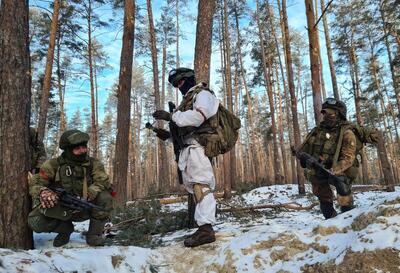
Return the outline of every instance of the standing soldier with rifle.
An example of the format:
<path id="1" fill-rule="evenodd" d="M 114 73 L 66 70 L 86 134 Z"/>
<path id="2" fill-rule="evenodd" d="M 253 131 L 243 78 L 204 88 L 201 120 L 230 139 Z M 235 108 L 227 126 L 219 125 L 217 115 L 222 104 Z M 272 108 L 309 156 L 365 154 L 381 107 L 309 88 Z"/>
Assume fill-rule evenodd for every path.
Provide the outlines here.
<path id="1" fill-rule="evenodd" d="M 108 176 L 105 172 L 103 164 L 98 160 L 88 156 L 87 150 L 87 143 L 89 140 L 89 135 L 78 130 L 68 130 L 61 135 L 59 146 L 64 152 L 59 157 L 50 159 L 41 165 L 39 173 L 34 175 L 29 186 L 30 195 L 32 196 L 34 208 L 28 217 L 28 223 L 32 230 L 36 232 L 54 232 L 58 233 L 53 242 L 54 246 L 59 247 L 67 244 L 74 229 L 73 221 L 81 221 L 90 219 L 89 229 L 86 236 L 86 242 L 92 246 L 99 246 L 104 244 L 103 233 L 104 225 L 110 215 L 112 208 L 112 197 L 110 191 L 111 187 Z"/>
<path id="2" fill-rule="evenodd" d="M 210 118 L 216 115 L 219 108 L 219 101 L 205 83 L 196 84 L 194 70 L 186 68 L 178 68 L 170 71 L 168 81 L 175 87 L 180 89 L 183 99 L 177 110 L 172 113 L 162 110 L 158 110 L 153 113 L 153 117 L 158 120 L 170 121 L 170 125 L 171 135 L 168 131 L 158 128 L 153 129 L 157 134 L 158 137 L 164 140 L 172 136 L 174 144 L 174 150 L 178 152 L 178 168 L 182 176 L 183 184 L 188 192 L 194 194 L 195 203 L 196 203 L 194 218 L 200 228 L 183 242 L 186 247 L 194 247 L 215 241 L 215 233 L 211 225 L 215 223 L 216 202 L 212 192 L 215 187 L 215 179 L 210 159 L 210 153 L 207 152 L 205 145 L 201 145 L 199 137 L 200 131 L 204 132 L 210 129 L 209 124 Z M 208 135 L 214 135 L 212 131 Z M 169 108 L 174 108 L 171 104 Z"/>
<path id="3" fill-rule="evenodd" d="M 337 190 L 337 200 L 340 206 L 341 212 L 345 212 L 353 208 L 353 198 L 351 194 L 351 183 L 357 178 L 359 163 L 356 157 L 358 152 L 357 143 L 357 138 L 353 130 L 354 126 L 347 122 L 346 115 L 347 109 L 345 104 L 341 101 L 329 97 L 322 105 L 322 111 L 323 119 L 321 123 L 310 132 L 298 150 L 294 151 L 299 160 L 302 167 L 306 168 L 305 173 L 306 177 L 312 184 L 313 193 L 317 196 L 320 202 L 320 206 L 323 216 L 328 219 L 338 215 L 333 206 L 333 193 L 331 189 L 330 184 L 334 185 Z"/>

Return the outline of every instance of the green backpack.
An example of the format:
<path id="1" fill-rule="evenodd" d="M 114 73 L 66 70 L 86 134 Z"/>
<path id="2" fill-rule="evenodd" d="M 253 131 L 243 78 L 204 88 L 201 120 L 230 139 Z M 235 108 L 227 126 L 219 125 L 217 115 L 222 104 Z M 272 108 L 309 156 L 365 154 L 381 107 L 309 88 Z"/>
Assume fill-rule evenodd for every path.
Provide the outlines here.
<path id="1" fill-rule="evenodd" d="M 202 129 L 195 133 L 195 138 L 201 145 L 205 147 L 205 152 L 206 156 L 210 157 L 214 157 L 220 154 L 223 154 L 231 150 L 235 145 L 238 138 L 238 131 L 241 127 L 241 122 L 239 118 L 238 118 L 221 104 L 220 104 L 216 115 L 215 115 L 208 120 L 209 125 L 212 129 L 210 132 L 201 133 Z"/>
<path id="2" fill-rule="evenodd" d="M 191 133 L 196 140 L 204 147 L 206 156 L 213 157 L 223 154 L 231 150 L 235 146 L 239 133 L 238 131 L 241 127 L 241 120 L 232 113 L 221 104 L 220 103 L 217 113 L 204 122 L 200 127 L 194 129 Z M 200 83 L 189 93 L 181 104 L 178 109 L 182 111 L 185 111 L 192 108 L 197 94 L 203 90 L 209 91 L 214 94 L 210 89 L 208 89 L 206 84 Z M 183 133 L 182 135 L 187 135 L 187 133 Z"/>
<path id="3" fill-rule="evenodd" d="M 351 129 L 354 133 L 357 139 L 356 148 L 357 153 L 359 153 L 365 144 L 377 144 L 379 136 L 379 132 L 378 130 L 362 126 L 358 124 L 352 123 L 348 123 L 348 124 L 342 127 L 343 132 L 348 129 Z"/>

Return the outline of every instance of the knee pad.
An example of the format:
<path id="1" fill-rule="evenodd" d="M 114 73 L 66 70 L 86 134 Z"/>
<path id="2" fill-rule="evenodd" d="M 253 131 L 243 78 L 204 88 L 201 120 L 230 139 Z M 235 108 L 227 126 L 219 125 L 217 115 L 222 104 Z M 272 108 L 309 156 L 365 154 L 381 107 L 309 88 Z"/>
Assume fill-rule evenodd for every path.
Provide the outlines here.
<path id="1" fill-rule="evenodd" d="M 195 183 L 197 184 L 194 184 L 193 188 L 195 203 L 197 204 L 201 202 L 206 195 L 212 192 L 209 186 L 205 184 Z"/>
<path id="2" fill-rule="evenodd" d="M 342 196 L 338 194 L 337 195 L 337 201 L 340 206 L 344 206 L 349 207 L 353 206 L 353 196 L 351 195 Z"/>

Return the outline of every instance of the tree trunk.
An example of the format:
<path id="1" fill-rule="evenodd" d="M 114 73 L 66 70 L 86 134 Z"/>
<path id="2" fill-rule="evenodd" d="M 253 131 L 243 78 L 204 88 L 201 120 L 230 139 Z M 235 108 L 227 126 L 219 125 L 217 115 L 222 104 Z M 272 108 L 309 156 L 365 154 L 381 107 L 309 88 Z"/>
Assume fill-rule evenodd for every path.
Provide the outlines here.
<path id="1" fill-rule="evenodd" d="M 152 62 L 153 78 L 154 91 L 155 99 L 155 105 L 156 109 L 163 109 L 160 96 L 159 80 L 158 63 L 157 56 L 156 37 L 155 33 L 153 17 L 151 0 L 147 0 L 147 6 L 149 22 L 150 43 L 151 49 Z M 160 139 L 157 138 L 158 152 L 158 177 L 159 181 L 157 181 L 158 186 L 158 190 L 162 189 L 167 190 L 168 184 L 168 172 L 166 147 L 165 146 Z M 159 128 L 162 126 L 162 122 L 160 121 L 157 123 Z"/>
<path id="2" fill-rule="evenodd" d="M 333 58 L 332 51 L 330 35 L 329 31 L 329 27 L 325 13 L 323 15 L 323 22 L 325 37 L 325 42 L 327 50 L 328 59 L 330 71 L 332 85 L 334 97 L 339 100 L 340 96 L 338 87 L 337 82 L 336 75 Z M 325 6 L 325 1 L 321 0 L 321 7 L 322 13 Z"/>
<path id="3" fill-rule="evenodd" d="M 55 42 L 56 38 L 58 22 L 59 8 L 59 0 L 54 0 L 54 5 L 51 26 L 50 32 L 49 45 L 47 53 L 47 58 L 46 62 L 45 73 L 43 82 L 43 86 L 40 103 L 40 109 L 38 125 L 37 134 L 38 132 L 38 141 L 43 141 L 45 133 L 48 108 L 51 84 L 52 69 L 54 57 Z"/>
<path id="4" fill-rule="evenodd" d="M 212 46 L 212 34 L 213 18 L 216 4 L 215 0 L 199 0 L 198 5 L 198 11 L 196 33 L 196 40 L 194 62 L 194 68 L 197 82 L 202 82 L 209 83 L 210 75 L 211 52 Z"/>
<path id="5" fill-rule="evenodd" d="M 308 32 L 309 42 L 310 66 L 311 74 L 311 82 L 313 93 L 313 102 L 315 123 L 318 125 L 321 121 L 322 117 L 320 112 L 322 107 L 321 90 L 320 66 L 319 62 L 319 58 L 318 51 L 319 53 L 318 36 L 318 30 L 315 24 L 315 20 L 313 4 L 312 0 L 305 0 L 306 13 L 307 19 Z"/>
<path id="6" fill-rule="evenodd" d="M 268 97 L 271 119 L 273 151 L 274 165 L 273 163 L 274 184 L 280 180 L 280 166 L 278 149 L 277 138 L 276 124 L 275 117 L 275 109 L 273 96 L 272 73 L 272 65 L 271 63 L 273 60 L 272 56 L 266 54 L 264 44 L 264 35 L 262 27 L 259 16 L 259 1 L 257 0 L 256 3 L 257 7 L 256 8 L 256 15 L 259 35 L 261 55 L 263 68 L 264 80 Z M 269 5 L 267 8 L 269 9 Z"/>
<path id="7" fill-rule="evenodd" d="M 97 157 L 98 149 L 97 151 L 98 143 L 98 132 L 96 124 L 95 98 L 93 65 L 93 56 L 92 33 L 92 8 L 91 6 L 92 0 L 89 0 L 88 5 L 87 13 L 88 35 L 88 52 L 89 74 L 90 86 L 91 108 L 91 144 L 92 150 L 91 152 L 93 157 Z"/>
<path id="8" fill-rule="evenodd" d="M 289 91 L 291 99 L 291 107 L 293 127 L 294 141 L 294 145 L 296 149 L 301 145 L 300 131 L 297 113 L 297 99 L 295 94 L 295 90 L 293 73 L 291 51 L 290 46 L 289 41 L 290 43 L 290 36 L 287 17 L 286 6 L 286 0 L 282 0 L 282 10 L 284 30 L 284 41 L 286 56 L 286 64 L 288 77 Z M 297 180 L 298 184 L 299 194 L 305 194 L 305 185 L 304 187 L 305 179 L 301 167 L 298 161 L 296 159 L 297 165 L 296 163 L 297 169 L 296 168 L 297 176 Z M 320 95 L 321 95 L 319 90 L 319 102 L 320 100 Z"/>
<path id="9" fill-rule="evenodd" d="M 358 63 L 357 58 L 354 47 L 350 47 L 349 52 L 350 69 L 354 95 L 355 105 L 356 119 L 358 124 L 363 125 L 363 119 L 361 113 L 361 94 L 358 67 Z M 360 152 L 362 163 L 362 175 L 363 183 L 365 184 L 369 181 L 368 168 L 368 159 L 364 147 Z"/>
<path id="10" fill-rule="evenodd" d="M 125 205 L 127 198 L 127 181 L 128 165 L 129 143 L 130 123 L 131 101 L 132 68 L 133 58 L 135 18 L 135 4 L 134 0 L 124 0 L 124 26 L 120 64 L 120 69 L 118 91 L 117 120 L 117 131 L 115 153 L 114 182 L 118 193 L 117 198 L 117 202 L 121 205 Z"/>
<path id="11" fill-rule="evenodd" d="M 224 0 L 223 11 L 223 37 L 224 41 L 225 67 L 225 73 L 226 97 L 226 101 L 227 109 L 234 113 L 233 107 L 232 88 L 231 65 L 231 59 L 230 36 L 228 30 L 228 5 L 227 0 Z M 226 168 L 225 173 L 229 172 L 229 176 L 226 179 L 224 185 L 224 197 L 227 199 L 231 198 L 231 190 L 232 190 L 235 178 L 236 160 L 235 149 L 232 149 L 229 153 L 229 157 L 224 155 L 224 160 L 227 160 L 227 163 L 223 165 Z"/>
<path id="12" fill-rule="evenodd" d="M 180 1 L 181 0 L 176 0 L 176 4 L 175 8 L 176 14 L 176 66 L 177 68 L 180 67 L 180 62 L 179 45 L 180 30 L 179 19 L 179 11 L 180 5 L 179 7 Z M 179 89 L 177 88 L 175 88 L 175 104 L 178 105 Z"/>
<path id="13" fill-rule="evenodd" d="M 1 207 L 0 218 L 0 248 L 17 248 L 28 249 L 33 247 L 32 231 L 28 228 L 27 219 L 31 204 L 28 194 L 28 172 L 31 168 L 29 141 L 29 128 L 31 93 L 30 62 L 29 53 L 29 42 L 28 1 L 16 0 L 2 0 L 0 10 L 0 129 L 0 203 Z"/>
<path id="14" fill-rule="evenodd" d="M 316 33 L 316 37 L 318 52 L 318 57 L 319 69 L 321 85 L 322 95 L 323 100 L 325 100 L 327 96 L 326 94 L 324 78 L 323 77 L 323 65 L 321 55 L 320 45 L 318 27 Z M 318 0 L 315 0 L 315 18 L 318 18 Z"/>
<path id="15" fill-rule="evenodd" d="M 390 68 L 392 80 L 392 83 L 395 94 L 397 106 L 397 112 L 399 115 L 400 111 L 400 85 L 399 81 L 400 81 L 396 75 L 395 68 L 394 64 L 391 50 L 388 38 L 388 32 L 389 32 L 386 26 L 387 23 L 386 23 L 383 5 L 385 1 L 386 0 L 381 0 L 380 5 L 380 13 L 382 21 L 382 26 L 384 34 L 385 40 L 384 39 L 387 52 Z"/>
<path id="16" fill-rule="evenodd" d="M 249 150 L 249 159 L 252 163 L 250 166 L 252 171 L 251 181 L 257 182 L 256 172 L 256 168 L 258 170 L 259 163 L 257 161 L 257 154 L 259 150 L 256 145 L 256 130 L 254 127 L 253 109 L 252 102 L 252 98 L 250 97 L 249 90 L 244 69 L 242 54 L 241 49 L 241 38 L 239 26 L 239 22 L 238 15 L 236 7 L 236 0 L 235 1 L 235 10 L 234 10 L 236 26 L 237 42 L 237 57 L 239 61 L 240 69 L 240 74 L 242 78 L 243 87 L 246 93 L 248 122 L 246 125 L 246 130 L 250 129 L 248 134 L 250 139 L 249 144 L 250 149 Z"/>

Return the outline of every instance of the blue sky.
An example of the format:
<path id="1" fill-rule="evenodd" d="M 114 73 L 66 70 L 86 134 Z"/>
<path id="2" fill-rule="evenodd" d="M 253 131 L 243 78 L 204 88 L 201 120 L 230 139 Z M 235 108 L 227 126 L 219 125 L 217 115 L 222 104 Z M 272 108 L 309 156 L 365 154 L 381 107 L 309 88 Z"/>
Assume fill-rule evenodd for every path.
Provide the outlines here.
<path id="1" fill-rule="evenodd" d="M 118 80 L 120 60 L 122 29 L 117 30 L 101 30 L 101 34 L 97 36 L 108 55 L 108 63 L 111 67 L 98 76 L 99 106 L 99 116 L 100 121 L 104 115 L 104 106 L 110 90 L 114 83 Z M 90 107 L 90 98 L 88 94 L 89 88 L 88 82 L 81 82 L 77 81 L 70 84 L 66 94 L 65 100 L 67 115 L 70 118 L 78 107 L 82 110 Z M 193 67 L 193 61 L 195 42 L 196 23 L 188 17 L 181 17 L 180 26 L 186 37 L 184 40 L 180 39 L 180 44 L 181 66 Z M 301 32 L 308 43 L 306 16 L 305 14 L 304 1 L 296 0 L 288 0 L 288 16 L 290 28 Z M 214 46 L 213 51 L 211 69 L 211 88 L 220 89 L 216 84 L 220 79 L 220 74 L 214 72 L 220 67 L 220 54 L 218 46 Z M 117 16 L 111 13 L 111 7 L 104 7 L 100 10 L 102 20 L 113 17 L 117 20 L 120 18 L 120 22 L 122 22 L 123 11 Z M 196 17 L 197 13 L 197 1 L 193 0 L 189 0 L 187 5 L 182 9 L 183 13 L 189 14 Z M 164 1 L 153 1 L 153 12 L 155 22 L 160 16 L 160 8 Z M 328 64 L 324 60 L 324 77 L 327 90 L 331 90 Z M 322 57 L 326 56 L 325 49 L 323 31 L 320 32 L 321 53 Z M 150 69 L 145 69 L 146 73 L 145 78 L 147 82 L 152 82 L 152 74 Z M 139 0 L 136 4 L 144 9 L 146 8 L 146 0 Z M 253 10 L 255 6 L 254 1 L 248 1 L 249 7 Z M 137 59 L 138 65 L 143 65 L 143 60 Z M 240 23 L 247 27 L 248 22 L 244 20 Z M 304 61 L 308 63 L 308 51 L 306 56 L 304 56 Z M 246 58 L 245 62 L 250 65 L 250 59 Z M 160 65 L 161 60 L 160 55 L 158 59 Z M 320 28 L 322 29 L 322 23 Z"/>

